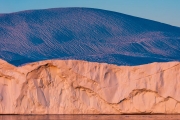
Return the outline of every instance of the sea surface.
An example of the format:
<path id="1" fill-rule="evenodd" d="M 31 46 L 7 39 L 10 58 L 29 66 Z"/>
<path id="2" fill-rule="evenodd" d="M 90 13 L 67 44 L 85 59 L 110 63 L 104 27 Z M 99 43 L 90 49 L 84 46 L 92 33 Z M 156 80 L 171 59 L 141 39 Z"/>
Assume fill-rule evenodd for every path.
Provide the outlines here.
<path id="1" fill-rule="evenodd" d="M 0 115 L 0 120 L 180 120 L 180 115 Z"/>

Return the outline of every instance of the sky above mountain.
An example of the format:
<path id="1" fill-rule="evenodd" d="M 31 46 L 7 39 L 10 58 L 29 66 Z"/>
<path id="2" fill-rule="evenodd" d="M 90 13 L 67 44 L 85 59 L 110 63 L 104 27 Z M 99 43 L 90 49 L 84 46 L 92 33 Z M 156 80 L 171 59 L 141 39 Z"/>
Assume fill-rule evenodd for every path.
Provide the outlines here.
<path id="1" fill-rule="evenodd" d="M 180 28 L 180 15 L 179 13 L 180 9 L 179 4 L 180 6 L 180 0 L 129 0 L 0 0 L 0 13 L 9 13 L 26 10 L 39 9 L 55 8 L 64 7 L 82 7 L 97 8 L 107 10 L 114 11 L 139 17 L 153 20 L 169 24 L 175 26 L 179 26 Z"/>

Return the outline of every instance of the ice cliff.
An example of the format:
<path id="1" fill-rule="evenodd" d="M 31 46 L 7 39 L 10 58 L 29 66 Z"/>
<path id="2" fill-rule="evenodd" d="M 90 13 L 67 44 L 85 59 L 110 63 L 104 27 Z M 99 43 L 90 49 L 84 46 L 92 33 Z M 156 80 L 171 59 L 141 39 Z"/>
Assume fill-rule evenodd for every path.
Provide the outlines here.
<path id="1" fill-rule="evenodd" d="M 180 62 L 155 63 L 137 66 L 119 66 L 101 63 L 73 60 L 54 60 L 42 61 L 28 64 L 20 67 L 16 67 L 2 60 L 0 62 L 0 113 L 3 114 L 138 114 L 155 114 L 157 113 L 172 114 L 180 113 Z"/>
<path id="2" fill-rule="evenodd" d="M 56 8 L 58 9 L 34 10 L 24 11 L 15 13 L 5 14 L 0 14 L 0 107 L 0 114 L 147 114 L 175 114 L 180 113 L 180 62 L 180 28 L 173 26 L 153 21 L 115 12 L 97 9 L 85 8 Z"/>

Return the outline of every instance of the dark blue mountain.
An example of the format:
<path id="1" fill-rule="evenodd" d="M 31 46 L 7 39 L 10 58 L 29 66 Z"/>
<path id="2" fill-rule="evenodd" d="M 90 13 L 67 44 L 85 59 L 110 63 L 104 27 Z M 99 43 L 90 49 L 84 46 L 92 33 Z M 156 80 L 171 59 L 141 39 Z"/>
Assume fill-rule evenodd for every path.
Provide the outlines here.
<path id="1" fill-rule="evenodd" d="M 149 20 L 114 12 L 96 9 L 84 8 L 61 8 L 59 9 L 36 10 L 26 11 L 8 14 L 0 14 L 0 58 L 5 60 L 12 64 L 18 66 L 26 63 L 49 59 L 74 59 L 91 61 L 96 62 L 102 62 L 120 65 L 136 65 L 145 64 L 153 62 L 180 61 L 180 28 L 165 24 Z"/>

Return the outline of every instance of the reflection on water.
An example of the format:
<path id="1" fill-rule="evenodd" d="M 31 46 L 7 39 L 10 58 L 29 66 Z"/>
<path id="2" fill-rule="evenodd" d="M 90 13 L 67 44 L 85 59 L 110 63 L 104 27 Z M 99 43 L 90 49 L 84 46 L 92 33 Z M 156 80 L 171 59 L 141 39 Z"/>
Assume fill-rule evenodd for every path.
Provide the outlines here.
<path id="1" fill-rule="evenodd" d="M 0 120 L 180 120 L 180 115 L 0 115 Z"/>

